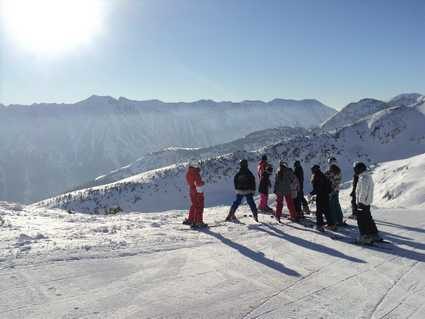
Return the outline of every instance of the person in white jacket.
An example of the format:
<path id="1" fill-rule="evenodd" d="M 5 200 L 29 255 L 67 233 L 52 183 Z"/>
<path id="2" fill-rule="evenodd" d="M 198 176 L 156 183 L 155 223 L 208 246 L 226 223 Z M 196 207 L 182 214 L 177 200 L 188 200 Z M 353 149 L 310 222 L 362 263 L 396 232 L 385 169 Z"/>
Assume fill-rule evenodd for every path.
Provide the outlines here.
<path id="1" fill-rule="evenodd" d="M 354 171 L 358 178 L 355 194 L 357 209 L 357 220 L 360 236 L 358 240 L 358 244 L 371 244 L 374 242 L 383 241 L 379 234 L 375 223 L 372 217 L 370 209 L 373 199 L 374 183 L 372 178 L 368 172 L 365 163 L 359 162 L 354 165 Z"/>

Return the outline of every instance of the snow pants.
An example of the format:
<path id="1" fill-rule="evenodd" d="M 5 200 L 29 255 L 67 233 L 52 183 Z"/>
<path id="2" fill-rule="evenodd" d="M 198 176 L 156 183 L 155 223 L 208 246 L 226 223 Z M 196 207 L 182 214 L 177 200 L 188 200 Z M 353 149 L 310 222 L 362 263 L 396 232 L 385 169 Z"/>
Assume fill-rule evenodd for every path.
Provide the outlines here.
<path id="1" fill-rule="evenodd" d="M 188 220 L 190 223 L 197 224 L 203 223 L 204 200 L 204 194 L 193 191 L 194 192 L 190 192 L 190 196 L 191 204 L 189 212 Z"/>
<path id="2" fill-rule="evenodd" d="M 332 192 L 329 196 L 329 206 L 330 214 L 332 217 L 333 221 L 335 221 L 337 225 L 342 225 L 343 223 L 343 215 L 341 207 L 339 201 L 339 192 Z"/>
<path id="3" fill-rule="evenodd" d="M 357 222 L 359 230 L 360 235 L 373 235 L 378 233 L 378 231 L 375 223 L 372 217 L 370 209 L 370 206 L 359 204 L 357 210 Z"/>
<path id="4" fill-rule="evenodd" d="M 285 199 L 286 204 L 288 208 L 290 217 L 291 219 L 295 220 L 298 218 L 297 211 L 296 213 L 294 202 L 292 198 L 291 194 L 284 195 L 282 194 L 276 194 L 276 219 L 280 219 L 282 215 L 283 205 L 283 200 Z"/>
<path id="5" fill-rule="evenodd" d="M 324 224 L 323 216 L 325 216 L 327 224 L 330 225 L 335 225 L 335 223 L 330 213 L 329 212 L 329 195 L 320 195 L 322 196 L 317 195 L 316 200 L 316 222 L 317 226 L 323 226 Z"/>
<path id="6" fill-rule="evenodd" d="M 268 206 L 268 194 L 266 193 L 260 193 L 260 200 L 258 208 L 261 209 L 266 209 Z"/>
<path id="7" fill-rule="evenodd" d="M 253 214 L 256 214 L 257 212 L 257 208 L 253 198 L 253 194 L 248 194 L 244 195 L 240 194 L 236 194 L 236 199 L 233 203 L 230 210 L 233 215 L 234 215 L 237 209 L 241 203 L 244 196 L 246 199 L 247 203 L 249 206 Z"/>

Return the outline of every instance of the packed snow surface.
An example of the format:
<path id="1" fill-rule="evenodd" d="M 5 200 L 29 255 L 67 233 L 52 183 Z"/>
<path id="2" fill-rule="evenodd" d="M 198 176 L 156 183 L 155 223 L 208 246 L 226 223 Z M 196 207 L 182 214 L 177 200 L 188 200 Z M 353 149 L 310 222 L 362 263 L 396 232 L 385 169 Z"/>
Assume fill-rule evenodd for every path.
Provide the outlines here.
<path id="1" fill-rule="evenodd" d="M 70 214 L 61 210 L 40 209 L 8 203 L 0 203 L 0 214 L 2 225 L 0 229 L 0 317 L 4 319 L 27 318 L 239 318 L 397 318 L 423 319 L 425 314 L 425 216 L 422 210 L 406 209 L 374 209 L 373 213 L 381 233 L 391 244 L 381 244 L 380 248 L 355 246 L 349 242 L 358 234 L 356 228 L 345 228 L 337 232 L 340 239 L 336 240 L 295 223 L 278 224 L 267 215 L 260 215 L 260 223 L 256 223 L 249 217 L 242 217 L 249 212 L 244 205 L 237 211 L 241 224 L 222 223 L 229 207 L 214 207 L 205 210 L 205 219 L 211 226 L 209 230 L 193 231 L 180 223 L 187 211 L 175 211 L 147 214 L 135 212 L 110 216 L 104 215 Z"/>

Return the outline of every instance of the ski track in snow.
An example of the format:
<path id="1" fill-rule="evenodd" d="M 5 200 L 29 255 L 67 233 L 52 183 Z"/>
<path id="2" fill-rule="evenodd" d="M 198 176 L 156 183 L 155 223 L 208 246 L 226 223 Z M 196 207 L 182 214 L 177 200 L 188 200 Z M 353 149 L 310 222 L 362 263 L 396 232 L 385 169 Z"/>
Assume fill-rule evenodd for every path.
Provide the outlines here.
<path id="1" fill-rule="evenodd" d="M 251 218 L 241 217 L 242 224 L 222 224 L 217 222 L 227 213 L 227 206 L 205 209 L 206 222 L 219 224 L 209 230 L 187 231 L 180 223 L 185 212 L 177 211 L 149 214 L 134 213 L 110 216 L 94 216 L 68 213 L 57 210 L 34 209 L 3 204 L 0 208 L 0 215 L 5 222 L 0 232 L 0 318 L 8 318 L 264 318 L 423 318 L 425 295 L 425 236 L 423 211 L 417 210 L 375 210 L 374 214 L 385 237 L 394 243 L 391 250 L 356 246 L 321 235 L 310 229 L 293 224 L 278 224 L 267 215 L 260 215 L 261 224 L 254 223 Z M 353 236 L 357 230 L 349 228 L 341 231 L 340 236 Z M 239 217 L 248 212 L 245 206 L 238 211 Z M 127 243 L 116 247 L 116 241 Z"/>

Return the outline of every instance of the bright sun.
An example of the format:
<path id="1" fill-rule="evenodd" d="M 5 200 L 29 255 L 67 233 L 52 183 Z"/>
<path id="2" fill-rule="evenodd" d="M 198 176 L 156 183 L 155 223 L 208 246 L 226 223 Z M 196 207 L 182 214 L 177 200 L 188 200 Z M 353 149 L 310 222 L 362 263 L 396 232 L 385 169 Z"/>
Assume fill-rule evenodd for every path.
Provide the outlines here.
<path id="1" fill-rule="evenodd" d="M 0 0 L 1 5 L 1 15 L 7 35 L 22 48 L 26 49 L 38 54 L 58 54 L 77 49 L 92 42 L 93 38 L 103 30 L 104 10 L 102 0 Z"/>

